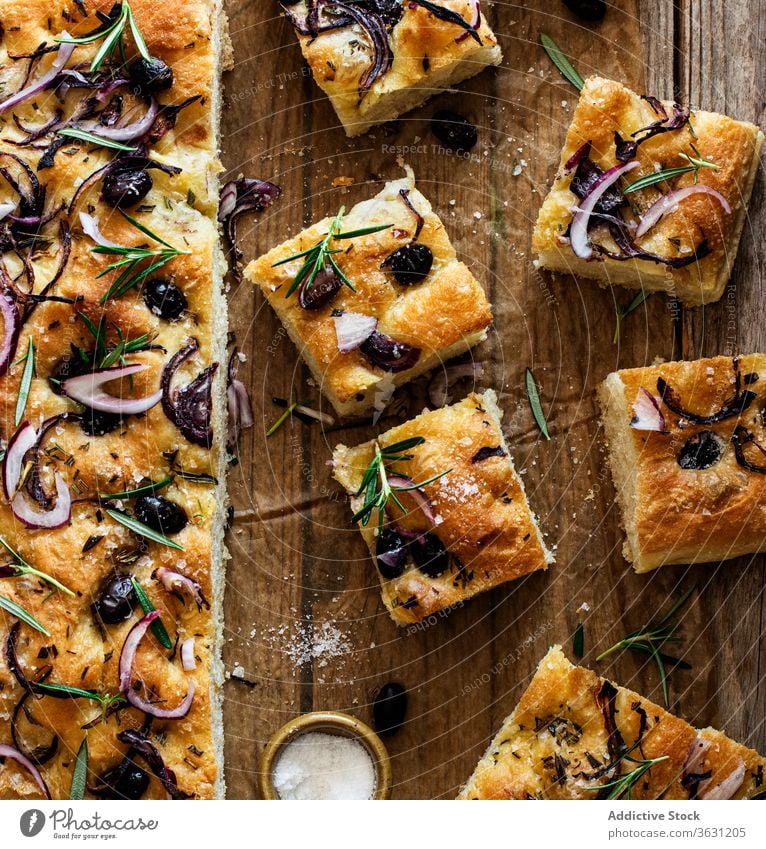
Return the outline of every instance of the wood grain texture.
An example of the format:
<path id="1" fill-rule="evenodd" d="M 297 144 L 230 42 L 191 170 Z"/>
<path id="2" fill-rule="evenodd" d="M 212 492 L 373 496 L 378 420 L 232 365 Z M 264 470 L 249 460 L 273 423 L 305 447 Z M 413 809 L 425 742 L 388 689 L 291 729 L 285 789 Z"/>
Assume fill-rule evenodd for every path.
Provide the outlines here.
<path id="1" fill-rule="evenodd" d="M 615 304 L 628 303 L 632 294 L 533 271 L 529 247 L 534 218 L 551 179 L 577 94 L 551 65 L 538 43 L 541 30 L 555 38 L 583 74 L 597 71 L 664 98 L 678 92 L 695 104 L 756 121 L 763 119 L 762 4 L 713 2 L 615 1 L 601 26 L 583 28 L 560 2 L 494 2 L 490 15 L 506 56 L 503 65 L 360 139 L 346 140 L 326 99 L 307 77 L 294 36 L 273 2 L 229 3 L 236 67 L 225 79 L 224 162 L 228 172 L 276 180 L 284 195 L 268 212 L 241 222 L 245 259 L 251 259 L 332 211 L 373 194 L 383 181 L 400 176 L 397 154 L 414 167 L 419 186 L 442 217 L 459 253 L 486 288 L 495 307 L 495 327 L 476 355 L 487 367 L 480 385 L 497 389 L 514 458 L 558 564 L 478 599 L 448 617 L 411 631 L 396 629 L 379 600 L 376 577 L 340 492 L 325 467 L 336 441 L 361 442 L 376 432 L 367 425 L 335 433 L 295 421 L 267 440 L 264 431 L 279 413 L 272 395 L 319 405 L 321 398 L 273 314 L 247 284 L 231 285 L 231 326 L 248 357 L 239 374 L 252 388 L 257 426 L 245 433 L 230 481 L 235 513 L 227 591 L 227 669 L 240 665 L 252 686 L 231 680 L 226 684 L 227 782 L 231 798 L 253 797 L 259 752 L 276 727 L 299 712 L 321 708 L 345 709 L 368 722 L 374 689 L 391 679 L 403 682 L 411 695 L 408 723 L 389 743 L 397 798 L 452 797 L 469 774 L 550 644 L 560 642 L 570 654 L 580 603 L 588 602 L 585 663 L 656 700 L 662 698 L 656 669 L 626 653 L 596 664 L 595 655 L 694 585 L 701 591 L 684 618 L 682 633 L 693 669 L 672 674 L 670 707 L 697 725 L 714 724 L 762 751 L 766 750 L 763 620 L 764 558 L 717 567 L 673 568 L 635 577 L 621 557 L 622 536 L 600 436 L 594 388 L 609 371 L 675 355 L 711 353 L 762 346 L 758 242 L 749 226 L 735 271 L 735 336 L 727 336 L 726 302 L 678 317 L 672 303 L 655 296 L 626 321 L 619 347 L 612 343 Z M 468 160 L 435 149 L 427 120 L 437 107 L 452 107 L 477 123 L 480 139 Z M 297 658 L 295 634 L 319 629 L 324 622 L 340 634 L 340 657 Z M 525 366 L 535 369 L 553 439 L 543 443 L 532 420 L 522 385 Z M 762 221 L 763 191 L 758 181 L 751 221 Z M 415 387 L 409 410 L 418 413 L 424 402 L 423 387 Z M 337 176 L 354 177 L 353 187 L 332 187 Z"/>

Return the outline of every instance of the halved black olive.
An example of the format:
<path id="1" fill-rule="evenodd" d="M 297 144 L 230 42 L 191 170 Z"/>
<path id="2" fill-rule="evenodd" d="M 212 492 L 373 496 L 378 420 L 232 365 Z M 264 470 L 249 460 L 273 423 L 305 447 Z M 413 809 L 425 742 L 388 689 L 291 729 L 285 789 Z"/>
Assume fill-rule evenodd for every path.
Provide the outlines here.
<path id="1" fill-rule="evenodd" d="M 102 197 L 107 204 L 114 208 L 128 208 L 134 206 L 145 198 L 153 186 L 153 179 L 147 170 L 138 168 L 136 169 L 114 169 L 106 172 L 102 181 Z"/>
<path id="2" fill-rule="evenodd" d="M 373 723 L 376 731 L 382 735 L 390 735 L 399 730 L 404 723 L 406 715 L 408 698 L 404 686 L 396 682 L 389 682 L 380 688 L 373 702 Z"/>
<path id="3" fill-rule="evenodd" d="M 568 8 L 575 14 L 584 20 L 592 22 L 597 22 L 603 19 L 607 10 L 607 5 L 605 0 L 563 0 L 564 5 Z"/>
<path id="4" fill-rule="evenodd" d="M 680 450 L 677 460 L 680 467 L 689 470 L 701 470 L 711 467 L 720 460 L 725 443 L 721 437 L 709 430 L 705 430 L 687 440 Z"/>
<path id="5" fill-rule="evenodd" d="M 478 138 L 476 127 L 464 117 L 450 110 L 439 110 L 432 115 L 431 130 L 438 140 L 449 150 L 460 152 L 466 152 L 470 150 L 476 145 Z"/>
<path id="6" fill-rule="evenodd" d="M 118 799 L 137 800 L 141 798 L 148 788 L 150 781 L 149 775 L 131 759 L 126 757 L 118 766 L 108 771 L 99 779 L 101 785 L 95 792 L 101 799 Z"/>
<path id="7" fill-rule="evenodd" d="M 91 436 L 101 436 L 106 434 L 112 432 L 122 425 L 123 421 L 120 415 L 92 409 L 86 407 L 81 415 L 80 426 L 84 433 Z"/>
<path id="8" fill-rule="evenodd" d="M 176 320 L 187 310 L 188 302 L 184 293 L 174 282 L 161 278 L 152 278 L 145 283 L 143 289 L 143 298 L 148 309 L 155 314 L 168 321 Z"/>
<path id="9" fill-rule="evenodd" d="M 376 545 L 376 561 L 379 572 L 385 580 L 392 580 L 401 576 L 405 570 L 407 558 L 406 541 L 396 529 L 388 527 L 384 527 L 379 534 Z"/>
<path id="10" fill-rule="evenodd" d="M 177 503 L 158 495 L 147 495 L 137 498 L 135 505 L 135 515 L 139 521 L 156 531 L 165 535 L 173 535 L 178 533 L 186 527 L 188 520 L 185 510 Z"/>
<path id="11" fill-rule="evenodd" d="M 430 272 L 433 262 L 433 253 L 429 247 L 421 243 L 411 242 L 397 249 L 385 259 L 380 268 L 388 267 L 398 282 L 403 285 L 413 285 L 422 281 Z"/>
<path id="12" fill-rule="evenodd" d="M 130 618 L 137 601 L 134 587 L 130 576 L 126 574 L 119 574 L 112 577 L 103 588 L 98 599 L 94 604 L 94 610 L 104 624 L 116 624 Z"/>
<path id="13" fill-rule="evenodd" d="M 317 274 L 310 286 L 308 286 L 308 277 L 300 285 L 298 295 L 299 303 L 302 308 L 311 311 L 320 309 L 331 302 L 344 283 L 333 269 L 322 269 Z"/>
<path id="14" fill-rule="evenodd" d="M 174 77 L 172 69 L 162 60 L 154 57 L 147 59 L 139 57 L 129 65 L 129 76 L 144 97 L 156 92 L 167 90 L 173 85 Z"/>
<path id="15" fill-rule="evenodd" d="M 375 330 L 368 339 L 363 342 L 359 349 L 373 364 L 388 371 L 397 372 L 412 368 L 417 362 L 420 356 L 421 350 L 402 342 L 397 342 L 389 337 Z"/>
<path id="16" fill-rule="evenodd" d="M 437 578 L 449 569 L 449 555 L 441 540 L 434 534 L 430 533 L 412 543 L 410 550 L 417 567 L 426 575 L 431 578 Z"/>

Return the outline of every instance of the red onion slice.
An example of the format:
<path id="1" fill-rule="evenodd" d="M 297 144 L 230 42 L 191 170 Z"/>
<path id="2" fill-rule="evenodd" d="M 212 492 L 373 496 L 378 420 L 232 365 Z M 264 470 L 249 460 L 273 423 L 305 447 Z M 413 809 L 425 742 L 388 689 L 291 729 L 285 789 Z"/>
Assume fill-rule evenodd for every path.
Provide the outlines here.
<path id="1" fill-rule="evenodd" d="M 90 237 L 94 242 L 103 247 L 118 247 L 117 243 L 111 241 L 104 237 L 100 230 L 98 222 L 96 218 L 86 213 L 80 212 L 79 217 L 80 223 L 84 233 Z"/>
<path id="2" fill-rule="evenodd" d="M 376 329 L 378 322 L 375 317 L 344 311 L 341 315 L 333 316 L 337 340 L 338 350 L 342 353 L 348 353 L 358 348 L 363 342 L 367 340 Z"/>
<path id="3" fill-rule="evenodd" d="M 388 482 L 393 489 L 406 489 L 412 495 L 418 506 L 422 511 L 424 515 L 431 524 L 435 524 L 435 518 L 430 500 L 424 491 L 418 488 L 410 488 L 415 486 L 415 482 L 410 478 L 398 475 L 388 475 Z"/>
<path id="4" fill-rule="evenodd" d="M 37 443 L 37 432 L 30 422 L 25 421 L 10 438 L 3 463 L 3 489 L 6 499 L 10 500 L 15 495 L 22 472 L 24 455 Z"/>
<path id="5" fill-rule="evenodd" d="M 472 16 L 470 21 L 470 25 L 474 30 L 478 30 L 481 23 L 481 17 L 480 0 L 471 0 L 472 7 Z M 469 31 L 465 31 L 455 39 L 455 43 L 460 43 L 472 36 Z"/>
<path id="6" fill-rule="evenodd" d="M 191 637 L 184 641 L 181 646 L 180 653 L 183 669 L 187 672 L 193 671 L 196 667 L 195 648 L 195 638 Z"/>
<path id="7" fill-rule="evenodd" d="M 16 209 L 16 204 L 8 202 L 4 203 L 0 203 L 0 220 L 4 219 Z"/>
<path id="8" fill-rule="evenodd" d="M 49 84 L 53 82 L 69 60 L 77 45 L 69 43 L 61 43 L 58 49 L 56 57 L 47 72 L 31 83 L 20 90 L 0 104 L 0 113 L 5 111 L 28 99 L 46 88 Z M 60 38 L 65 39 L 70 37 L 66 31 L 62 31 Z"/>
<path id="9" fill-rule="evenodd" d="M 131 141 L 144 136 L 152 127 L 159 113 L 159 105 L 153 97 L 149 107 L 143 116 L 138 120 L 122 126 L 105 127 L 99 124 L 91 125 L 81 125 L 75 124 L 74 127 L 85 130 L 94 136 L 120 142 Z"/>
<path id="10" fill-rule="evenodd" d="M 141 398 L 129 399 L 113 396 L 102 390 L 102 386 L 108 382 L 145 371 L 149 365 L 138 363 L 122 366 L 96 370 L 94 372 L 69 378 L 61 383 L 62 392 L 74 400 L 92 409 L 117 415 L 133 415 L 145 412 L 155 406 L 162 399 L 162 391 L 158 390 L 150 395 Z"/>
<path id="11" fill-rule="evenodd" d="M 22 323 L 18 308 L 4 293 L 0 291 L 0 312 L 3 324 L 3 336 L 0 345 L 0 376 L 6 371 L 15 353 L 18 336 Z"/>
<path id="12" fill-rule="evenodd" d="M 701 794 L 699 798 L 703 800 L 731 800 L 741 787 L 745 777 L 746 769 L 743 761 L 739 760 L 738 764 L 729 776 L 710 788 L 710 779 L 700 785 Z"/>
<path id="13" fill-rule="evenodd" d="M 199 608 L 204 607 L 210 610 L 210 606 L 203 593 L 200 584 L 184 575 L 162 566 L 156 570 L 156 577 L 167 591 L 174 594 L 179 594 L 184 591 L 190 595 L 194 600 Z"/>
<path id="14" fill-rule="evenodd" d="M 662 432 L 666 432 L 666 422 L 661 410 L 661 400 L 650 393 L 645 388 L 640 387 L 633 407 L 634 411 L 634 416 L 630 423 L 631 427 L 636 430 Z"/>
<path id="15" fill-rule="evenodd" d="M 30 759 L 28 758 L 17 749 L 6 744 L 0 744 L 0 758 L 9 758 L 17 763 L 29 773 L 43 793 L 46 799 L 51 800 L 52 798 L 49 789 L 40 772 Z"/>
<path id="16" fill-rule="evenodd" d="M 718 200 L 727 215 L 731 213 L 731 208 L 727 199 L 719 192 L 711 187 L 701 184 L 694 185 L 670 191 L 659 198 L 641 217 L 635 234 L 635 238 L 640 238 L 654 226 L 662 216 L 676 210 L 679 203 L 687 197 L 696 194 L 706 194 Z"/>
<path id="17" fill-rule="evenodd" d="M 633 161 L 622 165 L 615 166 L 604 173 L 594 184 L 590 192 L 574 210 L 574 216 L 570 230 L 570 240 L 572 249 L 577 257 L 584 259 L 592 259 L 593 251 L 589 241 L 588 229 L 591 216 L 597 204 L 606 191 L 626 173 L 640 166 L 639 162 Z"/>
<path id="18" fill-rule="evenodd" d="M 711 746 L 710 741 L 697 737 L 690 745 L 683 768 L 683 776 L 699 773 L 704 765 L 704 759 Z"/>
<path id="19" fill-rule="evenodd" d="M 190 679 L 187 693 L 177 707 L 170 709 L 161 708 L 144 700 L 133 688 L 133 667 L 138 647 L 150 626 L 161 614 L 159 610 L 153 610 L 136 623 L 128 634 L 122 649 L 119 664 L 119 681 L 120 691 L 124 693 L 130 704 L 147 714 L 162 719 L 180 719 L 187 715 L 191 707 L 195 690 L 195 684 L 194 679 Z"/>

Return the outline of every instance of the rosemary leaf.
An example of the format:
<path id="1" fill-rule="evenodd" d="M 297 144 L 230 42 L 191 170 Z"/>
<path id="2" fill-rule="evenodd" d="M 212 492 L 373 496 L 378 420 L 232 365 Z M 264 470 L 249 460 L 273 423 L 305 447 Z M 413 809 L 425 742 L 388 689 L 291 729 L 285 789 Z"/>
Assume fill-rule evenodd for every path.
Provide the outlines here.
<path id="1" fill-rule="evenodd" d="M 531 369 L 527 368 L 525 374 L 525 379 L 526 389 L 532 413 L 535 421 L 541 433 L 546 440 L 551 439 L 539 396 L 539 391 L 533 374 Z"/>
<path id="2" fill-rule="evenodd" d="M 150 626 L 153 633 L 163 647 L 167 649 L 172 649 L 172 642 L 164 625 L 161 618 L 157 618 Z M 144 613 L 148 614 L 156 609 L 143 589 L 134 576 L 130 577 L 137 597 Z"/>
<path id="3" fill-rule="evenodd" d="M 20 605 L 5 596 L 0 595 L 0 607 L 8 613 L 46 636 L 50 636 L 50 632 L 30 613 Z"/>
<path id="4" fill-rule="evenodd" d="M 550 59 L 567 81 L 569 81 L 578 91 L 582 91 L 584 85 L 584 81 L 558 46 L 551 37 L 542 32 L 540 39 L 542 45 Z"/>
<path id="5" fill-rule="evenodd" d="M 87 782 L 88 760 L 89 756 L 88 751 L 87 733 L 83 739 L 78 751 L 75 761 L 69 795 L 69 800 L 83 800 L 85 793 Z"/>
<path id="6" fill-rule="evenodd" d="M 137 488 L 116 493 L 104 494 L 98 495 L 101 500 L 129 499 L 136 498 L 153 493 L 165 487 L 173 481 L 173 476 L 168 476 L 157 482 L 151 482 L 142 486 Z"/>
<path id="7" fill-rule="evenodd" d="M 576 628 L 573 640 L 573 652 L 575 657 L 579 659 L 583 657 L 585 652 L 584 643 L 584 626 L 582 622 L 579 622 Z"/>
<path id="8" fill-rule="evenodd" d="M 134 152 L 137 148 L 98 135 L 78 128 L 68 127 L 57 131 L 57 134 L 64 137 L 82 141 L 110 149 L 125 152 Z"/>
<path id="9" fill-rule="evenodd" d="M 181 551 L 185 550 L 180 544 L 149 527 L 133 517 L 112 508 L 107 508 L 106 512 L 111 518 L 143 537 L 162 545 Z"/>
<path id="10" fill-rule="evenodd" d="M 690 164 L 683 166 L 677 166 L 660 170 L 641 177 L 627 185 L 623 190 L 624 194 L 632 193 L 666 181 L 690 172 L 694 172 L 696 184 L 700 168 L 707 168 L 718 171 L 720 166 L 698 156 L 691 156 L 685 153 L 680 153 L 681 157 L 687 160 Z"/>
<path id="11" fill-rule="evenodd" d="M 20 383 L 15 412 L 14 424 L 18 427 L 23 419 L 31 387 L 32 380 L 35 375 L 35 362 L 34 360 L 35 352 L 33 340 L 30 336 L 26 353 L 20 362 L 24 361 L 25 364 Z"/>
<path id="12" fill-rule="evenodd" d="M 268 437 L 272 436 L 285 422 L 295 409 L 297 406 L 297 401 L 288 406 L 285 410 L 271 427 L 267 430 L 266 435 Z"/>

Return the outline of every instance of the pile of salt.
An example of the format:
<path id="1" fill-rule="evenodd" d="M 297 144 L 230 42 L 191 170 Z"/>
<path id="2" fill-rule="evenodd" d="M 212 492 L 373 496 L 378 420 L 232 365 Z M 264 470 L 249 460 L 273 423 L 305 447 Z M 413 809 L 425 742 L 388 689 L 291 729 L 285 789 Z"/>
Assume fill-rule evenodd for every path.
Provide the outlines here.
<path id="1" fill-rule="evenodd" d="M 334 734 L 311 731 L 298 736 L 284 747 L 276 762 L 273 772 L 273 784 L 280 798 L 286 800 L 367 800 L 373 797 L 376 786 L 376 775 L 373 761 L 364 745 L 352 738 Z"/>

